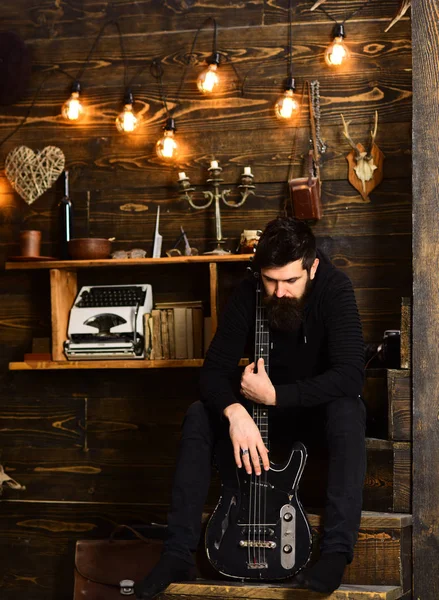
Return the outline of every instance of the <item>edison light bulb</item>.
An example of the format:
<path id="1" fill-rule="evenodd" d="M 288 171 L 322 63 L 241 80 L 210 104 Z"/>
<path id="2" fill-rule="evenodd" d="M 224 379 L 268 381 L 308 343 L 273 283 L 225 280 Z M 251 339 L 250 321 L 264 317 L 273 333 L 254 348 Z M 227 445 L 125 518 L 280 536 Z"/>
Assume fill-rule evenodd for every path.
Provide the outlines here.
<path id="1" fill-rule="evenodd" d="M 349 56 L 349 51 L 344 42 L 345 34 L 346 36 L 344 26 L 342 23 L 337 23 L 334 28 L 333 33 L 333 41 L 326 50 L 324 55 L 326 63 L 330 66 L 340 66 Z"/>
<path id="2" fill-rule="evenodd" d="M 81 118 L 84 113 L 84 109 L 79 99 L 79 91 L 77 92 L 73 92 L 68 100 L 63 104 L 62 109 L 62 114 L 64 118 L 70 121 L 75 121 Z"/>
<path id="3" fill-rule="evenodd" d="M 275 112 L 277 117 L 281 119 L 289 119 L 295 116 L 299 108 L 299 104 L 294 95 L 294 90 L 290 88 L 290 89 L 285 90 L 284 95 L 280 97 L 275 106 Z"/>
<path id="4" fill-rule="evenodd" d="M 325 59 L 326 63 L 330 66 L 339 66 L 349 57 L 349 53 L 347 48 L 343 41 L 343 37 L 336 37 L 330 45 L 325 52 Z"/>
<path id="5" fill-rule="evenodd" d="M 209 65 L 208 69 L 203 72 L 198 78 L 197 83 L 198 89 L 203 93 L 211 93 L 218 86 L 219 82 L 217 71 L 218 65 L 215 63 Z"/>
<path id="6" fill-rule="evenodd" d="M 175 128 L 175 123 L 174 119 L 168 118 L 165 125 L 164 130 L 164 134 L 162 138 L 156 143 L 156 152 L 158 157 L 166 161 L 171 161 L 175 159 L 178 153 L 178 145 L 174 138 Z"/>
<path id="7" fill-rule="evenodd" d="M 128 133 L 134 131 L 137 127 L 139 123 L 138 119 L 133 112 L 132 104 L 126 104 L 123 110 L 116 119 L 116 126 L 118 131 Z"/>

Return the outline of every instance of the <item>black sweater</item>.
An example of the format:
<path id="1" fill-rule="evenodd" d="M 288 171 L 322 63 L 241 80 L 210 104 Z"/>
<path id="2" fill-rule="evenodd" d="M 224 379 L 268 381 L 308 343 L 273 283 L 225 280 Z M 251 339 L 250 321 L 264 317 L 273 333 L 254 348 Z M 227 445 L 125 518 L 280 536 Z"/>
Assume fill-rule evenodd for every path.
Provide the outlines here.
<path id="1" fill-rule="evenodd" d="M 310 294 L 306 302 L 302 327 L 295 333 L 271 331 L 271 346 L 269 358 L 269 375 L 276 391 L 276 405 L 280 407 L 309 407 L 325 403 L 340 397 L 356 397 L 362 393 L 364 370 L 364 346 L 361 324 L 352 285 L 348 277 L 333 265 L 321 250 L 316 253 L 320 260 Z M 203 401 L 220 416 L 228 405 L 238 402 L 246 404 L 239 390 L 240 373 L 238 363 L 243 354 L 249 340 L 254 342 L 255 313 L 256 301 L 254 276 L 249 276 L 239 284 L 229 300 L 219 322 L 218 328 L 208 350 L 200 376 L 200 387 Z"/>

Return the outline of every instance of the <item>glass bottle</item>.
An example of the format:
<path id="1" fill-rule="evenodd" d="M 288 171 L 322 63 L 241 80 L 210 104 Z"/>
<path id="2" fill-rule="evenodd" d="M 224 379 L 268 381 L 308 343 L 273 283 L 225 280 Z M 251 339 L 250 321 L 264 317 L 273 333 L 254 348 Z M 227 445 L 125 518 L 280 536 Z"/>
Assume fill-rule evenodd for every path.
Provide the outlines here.
<path id="1" fill-rule="evenodd" d="M 73 210 L 72 203 L 69 196 L 69 171 L 64 171 L 64 194 L 58 205 L 60 215 L 60 229 L 59 233 L 60 237 L 59 241 L 60 253 L 60 259 L 66 259 L 70 258 L 68 244 L 73 235 Z"/>

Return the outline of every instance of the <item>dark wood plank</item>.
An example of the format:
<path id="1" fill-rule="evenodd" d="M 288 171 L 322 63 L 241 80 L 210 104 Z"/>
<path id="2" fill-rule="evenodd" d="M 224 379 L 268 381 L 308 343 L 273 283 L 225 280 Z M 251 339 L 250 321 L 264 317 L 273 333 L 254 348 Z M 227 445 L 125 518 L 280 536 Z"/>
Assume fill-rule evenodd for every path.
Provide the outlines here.
<path id="1" fill-rule="evenodd" d="M 411 365 L 412 343 L 412 301 L 411 297 L 403 297 L 401 300 L 401 331 L 400 354 L 400 365 L 401 369 L 410 369 Z"/>
<path id="2" fill-rule="evenodd" d="M 44 402 L 39 396 L 25 400 L 19 397 L 8 398 L 4 396 L 0 410 L 0 446 L 24 447 L 28 448 L 49 446 L 53 448 L 66 447 L 83 447 L 85 442 L 85 399 L 73 398 L 59 398 L 52 402 Z"/>
<path id="3" fill-rule="evenodd" d="M 412 379 L 410 371 L 400 370 L 389 370 L 387 377 L 388 399 L 389 431 L 389 438 L 396 441 L 410 441 L 412 438 Z"/>
<path id="4" fill-rule="evenodd" d="M 439 479 L 436 467 L 439 460 L 439 435 L 437 413 L 439 354 L 435 351 L 439 326 L 437 308 L 437 293 L 439 278 L 437 270 L 426 270 L 427 261 L 439 241 L 438 231 L 432 219 L 431 209 L 439 193 L 439 180 L 437 176 L 437 167 L 431 167 L 430 154 L 435 155 L 439 148 L 439 138 L 435 124 L 438 120 L 439 113 L 434 91 L 439 86 L 439 74 L 436 66 L 439 60 L 439 41 L 436 24 L 432 29 L 431 23 L 436 23 L 435 18 L 437 7 L 434 0 L 420 0 L 412 6 L 413 38 L 413 90 L 414 94 L 413 133 L 414 162 L 413 185 L 414 194 L 413 215 L 413 278 L 413 389 L 413 459 L 415 464 L 413 485 L 414 493 L 413 509 L 414 519 L 413 559 L 414 563 L 414 598 L 434 598 L 439 596 L 439 575 L 429 567 L 439 559 L 439 548 L 435 543 L 435 536 L 431 527 L 436 515 Z M 420 44 L 429 49 L 427 55 L 421 48 Z M 428 146 L 429 153 L 424 152 Z"/>
<path id="5" fill-rule="evenodd" d="M 411 512 L 412 508 L 412 444 L 407 442 L 394 442 L 393 458 L 394 462 L 393 470 L 394 486 L 394 497 L 393 510 L 400 512 Z"/>

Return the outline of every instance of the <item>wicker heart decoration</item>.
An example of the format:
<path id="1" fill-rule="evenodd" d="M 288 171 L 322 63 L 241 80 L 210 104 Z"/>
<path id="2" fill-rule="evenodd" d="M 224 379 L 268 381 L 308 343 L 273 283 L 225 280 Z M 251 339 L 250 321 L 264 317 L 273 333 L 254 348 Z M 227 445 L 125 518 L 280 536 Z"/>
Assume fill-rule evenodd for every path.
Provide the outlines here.
<path id="1" fill-rule="evenodd" d="M 50 188 L 64 170 L 65 162 L 65 157 L 61 149 L 54 146 L 47 146 L 43 150 L 35 152 L 31 149 L 25 146 L 20 146 L 11 151 L 6 157 L 5 166 L 5 173 L 12 186 L 23 199 L 30 205 L 47 190 Z"/>

